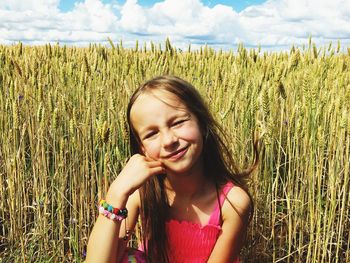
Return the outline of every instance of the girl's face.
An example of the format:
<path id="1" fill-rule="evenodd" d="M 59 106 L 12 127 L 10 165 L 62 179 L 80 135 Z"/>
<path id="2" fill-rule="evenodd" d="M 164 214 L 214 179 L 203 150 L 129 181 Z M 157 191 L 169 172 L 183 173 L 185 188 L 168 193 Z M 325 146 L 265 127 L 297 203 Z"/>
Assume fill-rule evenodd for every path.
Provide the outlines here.
<path id="1" fill-rule="evenodd" d="M 156 90 L 152 93 L 144 93 L 139 96 L 134 103 L 131 109 L 130 116 L 132 124 L 139 138 L 141 150 L 145 156 L 161 161 L 169 172 L 177 174 L 181 174 L 186 173 L 201 166 L 202 165 L 200 156 L 203 148 L 203 138 L 201 133 L 199 124 L 197 119 L 175 95 L 169 92 Z"/>

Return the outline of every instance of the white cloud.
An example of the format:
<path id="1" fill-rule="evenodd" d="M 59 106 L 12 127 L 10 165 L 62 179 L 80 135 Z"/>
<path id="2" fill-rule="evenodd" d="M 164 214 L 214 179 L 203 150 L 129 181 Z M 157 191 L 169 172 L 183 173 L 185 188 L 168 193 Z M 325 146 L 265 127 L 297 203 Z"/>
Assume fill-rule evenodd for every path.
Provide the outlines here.
<path id="1" fill-rule="evenodd" d="M 106 42 L 108 36 L 117 41 L 121 40 L 134 46 L 135 40 L 163 42 L 168 36 L 176 47 L 185 48 L 189 43 L 202 45 L 206 43 L 225 48 L 229 48 L 241 42 L 250 46 L 255 46 L 259 44 L 267 46 L 283 46 L 287 48 L 294 44 L 307 44 L 307 38 L 311 35 L 316 43 L 321 44 L 340 39 L 346 44 L 350 44 L 350 0 L 270 0 L 260 5 L 251 6 L 238 13 L 233 8 L 223 5 L 217 5 L 211 8 L 205 5 L 199 0 L 169 0 L 161 1 L 148 8 L 142 6 L 135 0 L 127 0 L 124 5 L 114 4 L 105 4 L 100 0 L 87 0 L 76 4 L 71 12 L 63 12 L 58 9 L 59 0 L 1 0 L 0 5 L 0 43 L 10 43 L 20 41 L 33 44 L 41 44 L 56 41 L 73 44 L 86 44 L 90 42 Z"/>
<path id="2" fill-rule="evenodd" d="M 90 42 L 98 42 L 105 41 L 110 37 L 112 32 L 117 32 L 116 27 L 117 19 L 111 6 L 104 4 L 98 0 L 85 0 L 85 2 L 77 3 L 72 11 L 64 13 L 59 11 L 58 6 L 59 0 L 28 0 L 24 1 L 16 0 L 6 0 L 0 4 L 0 42 L 8 44 L 14 42 L 22 41 L 26 43 L 30 43 L 41 44 L 49 42 L 61 42 L 82 44 L 86 44 Z"/>
<path id="3" fill-rule="evenodd" d="M 63 23 L 64 28 L 70 28 L 74 30 L 90 30 L 93 32 L 112 32 L 117 21 L 117 19 L 110 5 L 104 4 L 98 0 L 85 0 L 85 2 L 76 4 L 74 9 L 70 12 L 61 15 Z"/>
<path id="4" fill-rule="evenodd" d="M 181 38 L 185 41 L 199 42 L 203 43 L 207 42 L 211 43 L 220 42 L 234 43 L 242 34 L 238 19 L 238 14 L 230 7 L 222 5 L 217 5 L 212 8 L 205 6 L 198 0 L 167 0 L 157 3 L 152 8 L 143 8 L 134 0 L 128 0 L 122 8 L 121 13 L 120 25 L 124 30 L 144 35 L 151 35 L 160 38 L 164 40 L 167 35 L 172 40 Z"/>
<path id="5" fill-rule="evenodd" d="M 135 32 L 143 33 L 141 32 L 147 30 L 148 26 L 148 18 L 145 9 L 140 6 L 137 2 L 137 0 L 127 0 L 123 7 L 122 6 L 121 11 L 120 10 L 122 16 L 120 20 L 120 24 L 123 29 L 127 31 L 134 32 Z"/>
<path id="6" fill-rule="evenodd" d="M 271 0 L 259 6 L 250 7 L 240 13 L 241 21 L 247 31 L 251 32 L 250 37 L 250 41 L 261 39 L 261 44 L 272 45 L 279 44 L 286 45 L 306 43 L 306 39 L 311 35 L 314 41 L 320 44 L 339 38 L 345 38 L 345 42 L 349 43 L 350 37 L 350 22 L 349 18 L 350 12 L 350 6 L 348 1 L 342 0 L 334 0 L 330 1 L 326 0 Z"/>
<path id="7" fill-rule="evenodd" d="M 1 0 L 0 3 L 0 10 L 10 10 L 15 12 L 18 11 L 28 11 L 28 10 L 40 12 L 47 12 L 51 13 L 54 12 L 58 12 L 58 8 L 59 0 L 26 0 L 22 1 L 18 0 Z"/>

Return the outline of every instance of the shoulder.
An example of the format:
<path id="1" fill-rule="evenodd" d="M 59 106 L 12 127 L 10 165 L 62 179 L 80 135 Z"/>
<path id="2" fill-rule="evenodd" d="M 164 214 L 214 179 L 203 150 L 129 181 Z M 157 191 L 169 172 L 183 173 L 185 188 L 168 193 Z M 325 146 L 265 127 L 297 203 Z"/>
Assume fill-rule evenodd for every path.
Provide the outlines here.
<path id="1" fill-rule="evenodd" d="M 252 203 L 251 199 L 249 195 L 244 189 L 239 186 L 235 185 L 233 185 L 233 186 L 227 194 L 226 199 L 224 203 L 222 208 L 223 212 L 223 219 L 227 218 L 238 217 L 245 221 L 247 220 L 252 208 Z"/>
<path id="2" fill-rule="evenodd" d="M 234 185 L 227 193 L 222 208 L 222 231 L 218 238 L 213 250 L 208 261 L 209 262 L 233 262 L 238 256 L 245 241 L 245 234 L 247 230 L 252 203 L 248 194 L 245 190 L 238 186 Z"/>

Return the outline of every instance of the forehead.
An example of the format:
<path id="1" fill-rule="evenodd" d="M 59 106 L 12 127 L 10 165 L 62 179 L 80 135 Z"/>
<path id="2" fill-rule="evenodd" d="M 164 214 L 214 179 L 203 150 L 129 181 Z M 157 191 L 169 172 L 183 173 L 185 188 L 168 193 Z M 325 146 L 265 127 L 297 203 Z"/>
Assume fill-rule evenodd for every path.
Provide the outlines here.
<path id="1" fill-rule="evenodd" d="M 135 101 L 131 109 L 130 114 L 130 118 L 133 125 L 137 131 L 139 126 L 155 123 L 169 117 L 173 117 L 173 115 L 180 114 L 188 111 L 186 105 L 174 94 L 168 91 L 154 90 L 156 91 L 147 92 L 140 94 L 138 98 Z"/>

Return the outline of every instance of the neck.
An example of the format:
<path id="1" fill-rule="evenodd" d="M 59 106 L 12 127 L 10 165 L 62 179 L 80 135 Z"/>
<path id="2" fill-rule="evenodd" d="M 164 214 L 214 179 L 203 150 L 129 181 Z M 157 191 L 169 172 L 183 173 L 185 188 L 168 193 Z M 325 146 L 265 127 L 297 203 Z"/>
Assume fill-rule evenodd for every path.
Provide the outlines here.
<path id="1" fill-rule="evenodd" d="M 196 197 L 196 195 L 200 193 L 208 182 L 208 179 L 204 176 L 202 164 L 198 167 L 193 167 L 192 171 L 188 172 L 184 174 L 173 173 L 169 172 L 166 177 L 165 181 L 165 185 L 166 189 L 176 196 L 191 199 Z"/>

